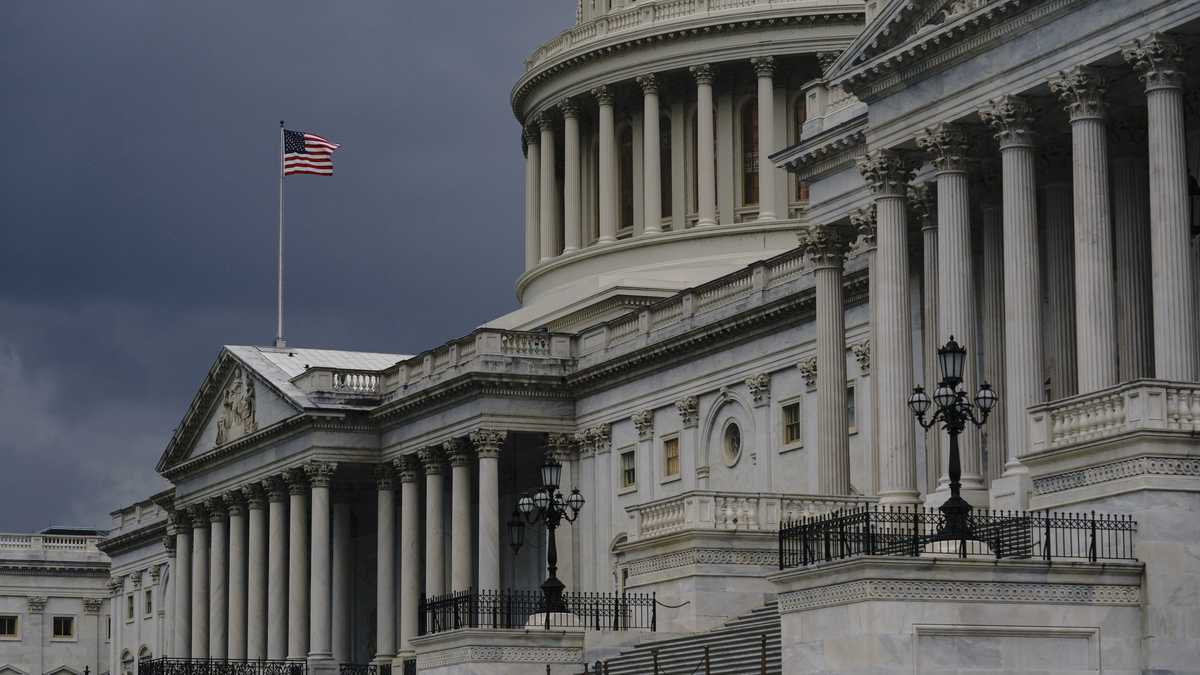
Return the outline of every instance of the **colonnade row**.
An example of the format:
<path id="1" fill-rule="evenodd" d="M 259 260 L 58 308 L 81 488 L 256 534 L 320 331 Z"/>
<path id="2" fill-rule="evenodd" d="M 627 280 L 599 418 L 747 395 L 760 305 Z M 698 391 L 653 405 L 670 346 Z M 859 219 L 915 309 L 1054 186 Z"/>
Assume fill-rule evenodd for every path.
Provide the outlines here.
<path id="1" fill-rule="evenodd" d="M 623 231 L 621 222 L 622 176 L 616 114 L 617 84 L 597 86 L 589 94 L 571 97 L 530 116 L 521 136 L 525 157 L 526 269 L 590 245 L 612 244 Z M 714 126 L 714 81 L 723 70 L 708 64 L 689 67 L 688 73 L 695 88 L 695 147 L 692 159 L 683 162 L 684 130 L 681 105 L 679 118 L 673 117 L 669 153 L 678 157 L 662 157 L 663 144 L 647 140 L 661 138 L 662 94 L 666 88 L 663 74 L 648 73 L 634 78 L 642 99 L 640 164 L 628 181 L 638 180 L 632 192 L 641 196 L 640 213 L 633 217 L 642 227 L 633 229 L 632 236 L 653 237 L 664 232 L 664 211 L 672 215 L 673 228 L 685 223 L 681 209 L 663 203 L 665 166 L 671 168 L 668 179 L 676 187 L 666 186 L 680 205 L 686 192 L 684 173 L 694 173 L 696 226 L 713 225 L 732 218 L 733 187 L 720 199 L 731 208 L 725 216 L 718 213 L 718 172 L 734 166 L 732 138 L 723 142 Z M 757 133 L 756 148 L 743 148 L 743 154 L 754 153 L 751 171 L 757 172 L 756 220 L 769 221 L 788 217 L 789 191 L 784 172 L 764 160 L 788 141 L 787 118 L 787 95 L 777 96 L 776 57 L 764 56 L 750 59 L 756 82 Z M 588 149 L 582 145 L 580 119 L 593 119 L 598 159 L 594 178 L 582 156 Z M 586 208 L 593 203 L 586 193 L 595 188 L 595 241 L 585 235 Z M 562 185 L 558 183 L 556 146 L 562 144 Z M 804 114 L 802 98 L 792 105 L 801 122 Z M 721 123 L 733 134 L 733 121 Z M 594 104 L 594 114 L 584 110 Z"/>
<path id="2" fill-rule="evenodd" d="M 314 461 L 177 510 L 173 514 L 173 558 L 176 565 L 172 657 L 199 659 L 307 659 L 311 662 L 345 663 L 350 659 L 352 565 L 350 493 L 330 489 L 339 471 L 337 462 Z M 499 454 L 508 432 L 480 428 L 469 435 L 375 467 L 377 502 L 376 659 L 385 663 L 409 653 L 409 640 L 417 634 L 420 597 L 473 588 L 500 589 L 500 531 Z M 451 474 L 451 546 L 449 586 L 445 577 L 443 478 L 448 463 Z M 478 467 L 478 543 L 472 540 L 472 469 Z M 420 474 L 425 474 L 425 504 L 420 504 Z M 396 560 L 396 536 L 400 535 L 400 561 Z M 402 522 L 396 523 L 397 490 Z M 396 584 L 401 569 L 398 615 Z M 478 580 L 473 579 L 477 553 Z"/>
<path id="3" fill-rule="evenodd" d="M 986 373 L 1001 395 L 1002 424 L 1003 477 L 1028 473 L 1020 461 L 1028 443 L 1026 408 L 1046 398 L 1043 341 L 1041 257 L 1045 256 L 1051 307 L 1058 308 L 1046 345 L 1055 352 L 1054 398 L 1097 391 L 1137 377 L 1193 382 L 1198 374 L 1190 226 L 1181 50 L 1171 37 L 1156 32 L 1122 47 L 1122 56 L 1144 83 L 1146 117 L 1129 113 L 1123 121 L 1123 142 L 1110 149 L 1109 82 L 1097 69 L 1079 65 L 1056 73 L 1047 83 L 1070 117 L 1065 173 L 1051 161 L 1038 167 L 1048 120 L 1020 92 L 981 102 L 977 116 L 993 133 L 1000 159 L 1000 209 L 983 212 L 985 307 Z M 818 372 L 834 374 L 819 391 L 819 483 L 822 494 L 849 494 L 849 456 L 840 383 L 844 380 L 842 262 L 851 243 L 868 253 L 873 337 L 880 500 L 909 504 L 918 501 L 914 427 L 905 405 L 914 385 L 913 356 L 910 304 L 910 210 L 930 215 L 922 233 L 925 263 L 926 387 L 938 380 L 931 363 L 936 346 L 953 334 L 970 347 L 978 321 L 971 238 L 972 172 L 978 170 L 966 125 L 943 121 L 926 128 L 914 138 L 921 154 L 900 148 L 876 149 L 856 161 L 874 199 L 869 217 L 856 213 L 856 228 L 840 223 L 812 227 L 800 237 L 815 265 Z M 987 489 L 977 434 L 963 434 L 962 477 L 964 491 Z M 933 165 L 933 186 L 911 184 L 915 169 L 927 159 Z M 1038 185 L 1044 184 L 1044 248 L 1039 239 Z M 978 385 L 975 368 L 967 368 L 965 385 L 973 397 Z"/>

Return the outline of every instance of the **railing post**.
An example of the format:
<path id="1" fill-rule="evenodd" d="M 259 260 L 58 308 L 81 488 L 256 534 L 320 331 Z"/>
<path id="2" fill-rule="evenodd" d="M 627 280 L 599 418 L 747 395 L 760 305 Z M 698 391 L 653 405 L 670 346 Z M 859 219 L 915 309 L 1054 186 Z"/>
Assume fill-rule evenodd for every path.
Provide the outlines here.
<path id="1" fill-rule="evenodd" d="M 657 609 L 656 592 L 651 592 L 651 598 L 652 602 L 651 607 L 651 632 L 656 632 L 657 620 Z"/>
<path id="2" fill-rule="evenodd" d="M 1046 561 L 1051 560 L 1051 538 L 1052 534 L 1051 530 L 1052 512 L 1046 510 L 1045 515 L 1045 529 L 1043 547 L 1043 556 Z"/>
<path id="3" fill-rule="evenodd" d="M 1094 509 L 1091 513 L 1090 531 L 1089 561 L 1095 563 L 1097 560 L 1096 524 L 1096 517 Z"/>
<path id="4" fill-rule="evenodd" d="M 705 675 L 711 675 L 711 668 L 710 649 L 709 645 L 704 645 L 704 652 Z"/>
<path id="5" fill-rule="evenodd" d="M 914 505 L 913 507 L 912 530 L 911 544 L 913 557 L 919 557 L 920 551 L 920 508 Z"/>
<path id="6" fill-rule="evenodd" d="M 658 649 L 656 648 L 652 650 L 653 675 L 659 675 Z"/>

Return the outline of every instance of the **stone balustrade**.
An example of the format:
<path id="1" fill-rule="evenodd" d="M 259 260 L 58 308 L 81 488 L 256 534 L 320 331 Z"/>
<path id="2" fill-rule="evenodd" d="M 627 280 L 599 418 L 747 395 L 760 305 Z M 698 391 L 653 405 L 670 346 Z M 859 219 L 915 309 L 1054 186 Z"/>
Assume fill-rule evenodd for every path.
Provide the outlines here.
<path id="1" fill-rule="evenodd" d="M 1141 432 L 1177 432 L 1190 435 L 1200 429 L 1200 384 L 1142 379 L 1093 392 L 1033 406 L 1028 409 L 1031 453 L 1109 439 L 1126 434 Z"/>
<path id="2" fill-rule="evenodd" d="M 781 493 L 736 492 L 693 490 L 675 496 L 625 508 L 637 523 L 629 541 L 640 541 L 685 532 L 707 531 L 776 533 L 782 523 L 873 502 L 869 499 Z"/>
<path id="3" fill-rule="evenodd" d="M 98 538 L 93 536 L 79 535 L 6 534 L 0 534 L 0 551 L 26 551 L 30 552 L 49 551 L 69 551 L 93 553 L 99 553 L 97 546 Z"/>
<path id="4" fill-rule="evenodd" d="M 525 71 L 529 72 L 558 61 L 567 55 L 597 47 L 611 40 L 619 40 L 643 33 L 650 33 L 727 20 L 737 15 L 748 14 L 757 19 L 771 19 L 805 10 L 817 10 L 830 4 L 811 0 L 641 0 L 627 7 L 613 10 L 573 26 L 539 47 L 525 61 Z"/>

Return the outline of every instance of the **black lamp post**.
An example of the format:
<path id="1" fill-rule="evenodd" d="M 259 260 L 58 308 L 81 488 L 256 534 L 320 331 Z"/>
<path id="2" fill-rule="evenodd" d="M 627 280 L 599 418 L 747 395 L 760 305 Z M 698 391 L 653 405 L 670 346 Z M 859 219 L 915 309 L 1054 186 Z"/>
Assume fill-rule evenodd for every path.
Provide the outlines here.
<path id="1" fill-rule="evenodd" d="M 524 543 L 524 523 L 534 524 L 540 521 L 545 523 L 548 535 L 548 546 L 547 559 L 548 577 L 541 586 L 547 612 L 554 613 L 566 612 L 562 597 L 565 586 L 557 577 L 557 552 L 555 531 L 564 519 L 569 523 L 574 523 L 585 502 L 577 487 L 565 499 L 559 490 L 562 468 L 562 464 L 549 455 L 541 468 L 541 488 L 531 497 L 527 494 L 522 494 L 512 515 L 507 524 L 510 537 L 510 543 L 515 555 Z"/>
<path id="2" fill-rule="evenodd" d="M 972 405 L 966 391 L 961 388 L 967 351 L 951 336 L 948 342 L 938 349 L 938 361 L 942 377 L 931 401 L 922 386 L 916 386 L 907 404 L 922 427 L 928 429 L 940 422 L 949 436 L 949 462 L 948 471 L 951 495 L 940 508 L 946 519 L 946 527 L 940 538 L 962 538 L 968 534 L 967 517 L 972 507 L 961 497 L 961 464 L 958 438 L 968 422 L 979 428 L 984 424 L 997 401 L 997 396 L 989 383 L 982 383 Z M 932 402 L 936 409 L 931 417 L 925 419 Z"/>

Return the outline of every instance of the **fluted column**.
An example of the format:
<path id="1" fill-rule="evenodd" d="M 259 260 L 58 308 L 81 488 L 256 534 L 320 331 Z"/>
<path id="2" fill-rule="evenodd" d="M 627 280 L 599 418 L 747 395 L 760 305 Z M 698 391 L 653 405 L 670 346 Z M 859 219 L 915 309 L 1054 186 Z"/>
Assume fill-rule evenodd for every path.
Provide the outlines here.
<path id="1" fill-rule="evenodd" d="M 395 526 L 394 477 L 390 466 L 385 464 L 377 466 L 376 473 L 377 496 L 376 603 L 376 661 L 389 664 L 396 651 L 394 637 L 395 614 Z M 405 575 L 412 575 L 414 570 L 403 568 Z"/>
<path id="2" fill-rule="evenodd" d="M 189 512 L 192 529 L 192 538 L 191 629 L 191 658 L 196 659 L 209 658 L 209 535 L 209 526 L 208 513 L 202 506 L 194 505 Z"/>
<path id="3" fill-rule="evenodd" d="M 769 221 L 777 218 L 774 208 L 776 200 L 776 170 L 767 157 L 777 149 L 774 137 L 775 115 L 773 75 L 775 70 L 775 57 L 754 57 L 751 61 L 757 79 L 758 155 L 759 204 L 758 221 Z"/>
<path id="4" fill-rule="evenodd" d="M 229 520 L 229 571 L 228 595 L 227 656 L 232 660 L 243 660 L 247 658 L 247 585 L 246 506 L 240 492 L 234 491 L 225 496 Z"/>
<path id="5" fill-rule="evenodd" d="M 499 455 L 508 432 L 488 429 L 478 429 L 469 436 L 478 458 L 479 500 L 478 557 L 478 588 L 485 590 L 496 590 L 500 588 L 500 516 Z"/>
<path id="6" fill-rule="evenodd" d="M 1144 120 L 1135 117 L 1123 124 L 1110 125 L 1112 148 L 1112 182 L 1113 186 L 1115 283 L 1118 307 L 1117 318 L 1118 346 L 1118 378 L 1122 383 L 1140 378 L 1154 377 L 1154 326 L 1152 292 L 1150 210 L 1149 201 L 1149 181 Z"/>
<path id="7" fill-rule="evenodd" d="M 1005 317 L 1006 299 L 1003 212 L 1002 204 L 988 203 L 981 207 L 982 233 L 982 253 L 981 278 L 986 281 L 982 290 L 982 310 L 981 323 L 984 361 L 980 379 L 989 383 L 1004 397 L 1009 390 L 1005 385 L 1006 351 L 1005 338 L 1006 334 Z M 983 430 L 988 455 L 984 466 L 985 484 L 1003 475 L 1009 451 L 1015 453 L 1016 442 L 1010 447 L 1007 437 L 1007 406 L 997 406 Z M 1031 272 L 1038 275 L 1036 265 Z"/>
<path id="8" fill-rule="evenodd" d="M 850 495 L 850 461 L 846 397 L 845 334 L 843 294 L 843 266 L 848 236 L 841 227 L 833 225 L 814 225 L 800 233 L 800 243 L 813 267 L 816 290 L 817 404 L 818 443 L 817 447 L 818 495 Z"/>
<path id="9" fill-rule="evenodd" d="M 995 132 L 1002 156 L 1004 322 L 1005 368 L 1003 385 L 999 390 L 1006 406 L 1007 448 L 1004 475 L 1029 473 L 1019 460 L 1027 452 L 1028 420 L 1025 409 L 1044 400 L 1044 382 L 1042 341 L 1040 260 L 1037 215 L 1036 150 L 1032 128 L 1033 118 L 1028 102 L 1020 97 L 1006 96 L 992 100 L 981 114 Z"/>
<path id="10" fill-rule="evenodd" d="M 857 237 L 854 253 L 865 257 L 868 274 L 869 322 L 869 340 L 871 344 L 877 343 L 878 325 L 878 273 L 876 265 L 877 234 L 876 208 L 873 202 L 870 207 L 855 209 L 850 213 L 849 220 Z M 868 379 L 870 414 L 871 426 L 867 462 L 869 469 L 869 485 L 864 487 L 869 494 L 878 494 L 879 487 L 880 456 L 878 427 L 879 423 L 879 411 L 878 380 L 877 375 L 871 375 Z"/>
<path id="11" fill-rule="evenodd" d="M 338 463 L 315 461 L 305 465 L 304 469 L 310 484 L 311 498 L 310 574 L 309 579 L 310 604 L 309 639 L 308 659 L 313 660 L 332 660 L 332 626 L 331 603 L 332 577 L 331 555 L 332 551 L 331 522 L 332 513 L 330 487 Z"/>
<path id="12" fill-rule="evenodd" d="M 401 568 L 400 619 L 400 649 L 403 654 L 411 653 L 412 649 L 410 641 L 417 636 L 420 597 L 422 593 L 420 524 L 421 515 L 417 477 L 419 465 L 415 457 L 409 456 L 394 463 L 399 474 L 401 493 L 401 522 L 400 541 Z"/>
<path id="13" fill-rule="evenodd" d="M 555 248 L 556 232 L 559 222 L 557 210 L 555 164 L 555 143 L 552 116 L 543 112 L 536 121 L 540 130 L 539 190 L 539 226 L 540 262 L 546 262 L 557 255 Z"/>
<path id="14" fill-rule="evenodd" d="M 309 597 L 308 593 L 309 573 L 308 488 L 303 469 L 292 469 L 286 475 L 289 497 L 288 571 L 287 658 L 304 659 L 308 653 L 309 617 Z"/>
<path id="15" fill-rule="evenodd" d="M 922 242 L 922 334 L 923 382 L 935 383 L 940 379 L 935 354 L 939 346 L 938 337 L 938 240 L 936 209 L 936 189 L 926 182 L 911 187 L 909 191 L 909 204 L 920 219 Z M 941 434 L 927 432 L 924 436 L 926 468 L 924 491 L 931 492 L 937 489 L 938 479 L 947 461 L 942 454 Z"/>
<path id="16" fill-rule="evenodd" d="M 425 562 L 425 594 L 429 596 L 440 595 L 447 592 L 444 566 L 444 539 L 445 533 L 443 511 L 443 479 L 444 463 L 440 448 L 430 447 L 419 452 L 426 479 L 425 540 L 426 547 Z"/>
<path id="17" fill-rule="evenodd" d="M 697 90 L 696 135 L 698 226 L 711 225 L 716 224 L 715 141 L 713 125 L 713 68 L 707 64 L 690 67 L 691 73 L 696 82 Z"/>
<path id="18" fill-rule="evenodd" d="M 582 235 L 581 204 L 579 108 L 573 99 L 566 99 L 559 104 L 564 123 L 564 187 L 563 191 L 564 209 L 564 253 L 575 251 L 581 247 Z"/>
<path id="19" fill-rule="evenodd" d="M 1107 84 L 1096 71 L 1082 66 L 1059 72 L 1050 82 L 1051 89 L 1063 102 L 1070 117 L 1072 131 L 1076 320 L 1078 393 L 1088 393 L 1117 383 L 1117 345 L 1111 221 L 1104 94 Z"/>
<path id="20" fill-rule="evenodd" d="M 1179 45 L 1169 36 L 1156 32 L 1125 46 L 1123 52 L 1125 59 L 1134 66 L 1145 84 L 1148 116 L 1151 249 L 1153 274 L 1155 378 L 1190 382 L 1197 376 L 1196 323 L 1188 318 L 1195 314 L 1192 262 L 1190 258 L 1190 200 L 1187 181 L 1188 174 L 1183 96 L 1184 73 L 1182 69 L 1184 58 Z"/>
<path id="21" fill-rule="evenodd" d="M 171 570 L 174 589 L 174 605 L 173 634 L 171 656 L 177 658 L 191 658 L 191 593 L 192 539 L 190 523 L 186 511 L 176 510 L 171 516 L 175 539 L 175 557 L 174 566 Z M 112 608 L 110 619 L 115 627 L 119 619 L 119 612 Z"/>
<path id="22" fill-rule="evenodd" d="M 598 243 L 603 244 L 615 242 L 617 233 L 616 152 L 616 142 L 614 112 L 614 99 L 609 87 L 601 85 L 590 91 L 598 103 L 598 160 L 599 234 Z"/>
<path id="23" fill-rule="evenodd" d="M 288 642 L 288 522 L 287 485 L 278 477 L 263 480 L 262 485 L 269 498 L 269 532 L 267 588 L 267 659 L 277 660 L 286 658 Z"/>
<path id="24" fill-rule="evenodd" d="M 456 438 L 446 441 L 443 445 L 443 449 L 451 465 L 451 591 L 463 591 L 473 588 L 472 516 L 471 481 L 471 468 L 474 458 L 473 448 L 461 439 Z"/>
<path id="25" fill-rule="evenodd" d="M 243 488 L 242 493 L 247 505 L 248 517 L 246 599 L 246 658 L 252 660 L 262 660 L 267 658 L 267 569 L 269 532 L 267 524 L 266 499 L 261 486 L 256 485 Z"/>
<path id="26" fill-rule="evenodd" d="M 912 173 L 909 163 L 892 150 L 876 150 L 857 160 L 858 168 L 873 193 L 876 205 L 877 239 L 875 268 L 878 273 L 877 343 L 872 346 L 875 350 L 874 377 L 878 378 L 880 466 L 880 501 L 884 503 L 916 503 L 918 494 L 916 487 L 914 427 L 906 408 L 912 385 L 911 319 L 910 315 L 906 191 Z"/>
<path id="27" fill-rule="evenodd" d="M 1044 163 L 1043 220 L 1045 225 L 1047 305 L 1051 312 L 1047 318 L 1049 337 L 1047 342 L 1052 370 L 1050 374 L 1050 396 L 1053 401 L 1076 394 L 1078 381 L 1075 354 L 1075 257 L 1074 252 L 1071 155 L 1070 136 L 1064 136 L 1051 143 L 1045 141 Z"/>
<path id="28" fill-rule="evenodd" d="M 644 211 L 643 235 L 655 235 L 661 233 L 662 206 L 661 201 L 661 181 L 660 112 L 657 77 L 653 74 L 637 77 L 637 82 L 642 89 L 644 109 L 643 118 L 643 167 L 644 189 L 643 193 Z"/>
<path id="29" fill-rule="evenodd" d="M 207 503 L 210 518 L 209 545 L 209 658 L 222 659 L 227 658 L 228 602 L 228 548 L 229 542 L 224 501 L 215 498 Z"/>
<path id="30" fill-rule="evenodd" d="M 970 200 L 967 162 L 968 145 L 965 134 L 958 125 L 943 123 L 925 129 L 916 140 L 933 161 L 937 186 L 939 289 L 939 345 L 953 336 L 971 351 L 975 337 L 976 303 L 972 270 Z M 962 467 L 962 485 L 965 490 L 983 490 L 982 459 L 978 430 L 969 426 L 958 438 Z M 965 368 L 963 385 L 972 396 L 976 389 L 976 378 L 972 359 Z"/>
<path id="31" fill-rule="evenodd" d="M 522 131 L 522 142 L 525 159 L 525 269 L 528 270 L 537 265 L 540 259 L 539 219 L 540 199 L 540 175 L 539 171 L 540 155 L 540 144 L 538 138 L 538 131 L 526 126 Z"/>
<path id="32" fill-rule="evenodd" d="M 334 490 L 332 545 L 332 582 L 331 587 L 332 619 L 332 635 L 331 639 L 333 658 L 337 663 L 347 663 L 351 661 L 351 638 L 353 582 L 352 502 L 352 493 L 348 487 Z"/>

